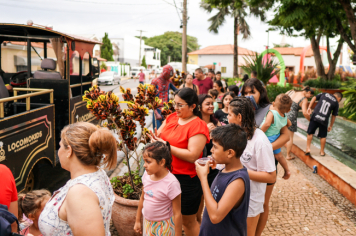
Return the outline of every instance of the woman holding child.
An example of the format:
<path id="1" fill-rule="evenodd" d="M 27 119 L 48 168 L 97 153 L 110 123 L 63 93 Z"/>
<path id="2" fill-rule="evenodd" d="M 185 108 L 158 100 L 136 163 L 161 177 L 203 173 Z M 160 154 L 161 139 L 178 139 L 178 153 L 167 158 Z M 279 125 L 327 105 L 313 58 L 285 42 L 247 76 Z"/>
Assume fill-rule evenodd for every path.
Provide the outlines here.
<path id="1" fill-rule="evenodd" d="M 236 97 L 230 102 L 228 118 L 230 124 L 236 124 L 241 126 L 247 134 L 247 145 L 240 159 L 242 164 L 247 168 L 250 179 L 250 191 L 251 189 L 247 223 L 247 235 L 250 236 L 255 235 L 260 216 L 264 211 L 264 207 L 266 188 L 266 183 L 274 183 L 276 179 L 276 171 L 275 162 L 273 154 L 272 146 L 264 132 L 257 128 L 255 124 L 255 116 L 252 104 L 249 98 L 241 97 Z"/>
<path id="2" fill-rule="evenodd" d="M 43 236 L 66 235 L 95 235 L 99 236 L 110 235 L 110 229 L 111 211 L 114 200 L 114 194 L 109 180 L 105 171 L 98 167 L 105 164 L 109 169 L 115 167 L 117 162 L 117 147 L 116 140 L 110 131 L 98 127 L 88 122 L 79 122 L 67 126 L 62 130 L 61 135 L 60 147 L 58 151 L 59 158 L 62 168 L 70 172 L 71 178 L 65 186 L 56 191 L 44 208 L 39 218 L 39 228 Z"/>
<path id="3" fill-rule="evenodd" d="M 181 207 L 183 226 L 186 236 L 198 236 L 200 227 L 196 217 L 200 204 L 202 193 L 201 185 L 195 169 L 194 163 L 197 159 L 202 157 L 204 147 L 210 141 L 209 130 L 206 123 L 199 118 L 198 95 L 190 88 L 182 88 L 175 94 L 174 101 L 174 105 L 176 112 L 167 117 L 156 134 L 152 134 L 152 141 L 158 141 L 163 142 L 170 146 L 172 158 L 172 172 L 180 183 L 182 193 L 181 196 Z"/>
<path id="4" fill-rule="evenodd" d="M 248 97 L 252 103 L 254 110 L 254 119 L 258 128 L 260 126 L 270 109 L 271 104 L 268 99 L 266 90 L 258 79 L 252 78 L 245 82 L 241 92 L 242 96 Z M 268 219 L 269 209 L 269 202 L 274 186 L 275 181 L 271 182 L 268 182 L 265 193 L 265 197 L 264 201 L 263 210 L 260 215 L 258 222 L 256 231 L 256 235 L 261 235 L 264 228 L 266 224 Z M 272 144 L 272 150 L 276 150 L 282 147 L 288 142 L 289 138 L 289 132 L 286 126 L 280 129 L 280 135 Z M 275 165 L 279 164 L 276 160 Z"/>

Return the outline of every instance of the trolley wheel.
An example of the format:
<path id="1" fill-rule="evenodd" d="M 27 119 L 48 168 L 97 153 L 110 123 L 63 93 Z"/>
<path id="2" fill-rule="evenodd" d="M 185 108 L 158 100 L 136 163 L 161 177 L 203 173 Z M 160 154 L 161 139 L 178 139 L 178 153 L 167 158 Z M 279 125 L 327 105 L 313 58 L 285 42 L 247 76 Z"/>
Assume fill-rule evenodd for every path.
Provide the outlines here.
<path id="1" fill-rule="evenodd" d="M 34 190 L 35 182 L 35 177 L 33 171 L 31 171 L 27 179 L 24 190 L 25 192 L 29 192 L 33 190 Z"/>

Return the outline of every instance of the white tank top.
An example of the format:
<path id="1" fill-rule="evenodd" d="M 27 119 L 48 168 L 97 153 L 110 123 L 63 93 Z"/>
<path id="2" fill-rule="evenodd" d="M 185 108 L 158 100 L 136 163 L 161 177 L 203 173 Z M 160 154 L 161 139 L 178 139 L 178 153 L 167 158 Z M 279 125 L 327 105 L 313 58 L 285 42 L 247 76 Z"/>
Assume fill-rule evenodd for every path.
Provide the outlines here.
<path id="1" fill-rule="evenodd" d="M 64 186 L 54 193 L 52 198 L 48 202 L 42 212 L 39 218 L 39 228 L 43 236 L 64 236 L 73 235 L 70 227 L 68 223 L 59 218 L 59 209 L 63 203 L 70 188 L 77 184 L 82 184 L 86 186 L 92 190 L 97 196 L 99 200 L 100 209 L 103 217 L 105 232 L 105 236 L 110 236 L 110 222 L 111 218 L 112 206 L 114 202 L 114 195 L 112 187 L 108 178 L 104 170 L 100 169 L 98 171 L 93 173 L 82 175 L 74 179 L 68 181 L 65 186 Z"/>

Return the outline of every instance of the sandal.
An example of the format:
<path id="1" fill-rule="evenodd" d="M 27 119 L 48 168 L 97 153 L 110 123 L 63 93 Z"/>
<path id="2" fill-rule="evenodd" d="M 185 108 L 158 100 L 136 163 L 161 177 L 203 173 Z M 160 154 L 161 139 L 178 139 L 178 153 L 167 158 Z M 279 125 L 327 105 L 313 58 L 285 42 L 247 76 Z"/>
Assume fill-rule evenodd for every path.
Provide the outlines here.
<path id="1" fill-rule="evenodd" d="M 325 156 L 327 154 L 323 153 L 325 154 L 318 153 L 321 155 L 319 156 Z"/>
<path id="2" fill-rule="evenodd" d="M 310 156 L 310 152 L 305 152 L 305 155 Z"/>

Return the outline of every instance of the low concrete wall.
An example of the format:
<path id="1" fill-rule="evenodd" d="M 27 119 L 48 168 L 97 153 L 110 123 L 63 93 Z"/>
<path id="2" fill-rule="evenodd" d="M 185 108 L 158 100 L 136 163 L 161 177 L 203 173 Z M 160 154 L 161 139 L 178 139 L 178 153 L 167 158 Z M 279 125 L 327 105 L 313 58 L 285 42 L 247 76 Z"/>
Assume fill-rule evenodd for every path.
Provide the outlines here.
<path id="1" fill-rule="evenodd" d="M 347 166 L 328 155 L 320 156 L 320 150 L 312 144 L 311 147 L 311 155 L 305 155 L 306 145 L 306 139 L 302 137 L 302 135 L 298 133 L 295 133 L 294 138 L 294 143 L 291 151 L 308 166 L 312 169 L 314 165 L 317 166 L 317 174 L 319 175 L 335 188 L 343 195 L 354 204 L 356 205 L 356 172 Z"/>

